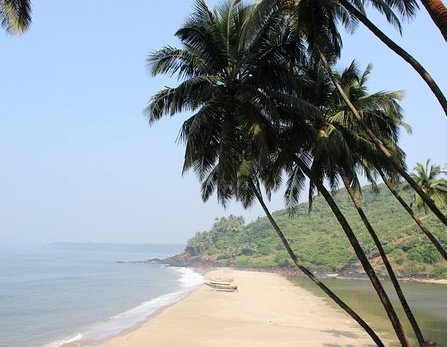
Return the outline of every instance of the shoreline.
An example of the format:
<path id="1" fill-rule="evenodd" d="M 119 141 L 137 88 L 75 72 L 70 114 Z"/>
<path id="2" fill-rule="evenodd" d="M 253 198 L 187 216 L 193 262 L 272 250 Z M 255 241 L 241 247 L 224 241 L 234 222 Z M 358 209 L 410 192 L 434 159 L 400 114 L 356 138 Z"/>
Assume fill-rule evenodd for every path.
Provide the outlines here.
<path id="1" fill-rule="evenodd" d="M 221 268 L 209 271 L 204 274 L 205 279 L 231 279 L 233 284 L 238 285 L 238 291 L 231 292 L 216 290 L 205 285 L 200 285 L 181 300 L 165 308 L 150 318 L 135 330 L 124 332 L 120 335 L 104 341 L 97 346 L 108 347 L 139 347 L 146 344 L 156 347 L 181 345 L 185 347 L 215 347 L 235 345 L 242 347 L 282 346 L 289 347 L 299 344 L 310 347 L 327 345 L 367 347 L 375 346 L 373 342 L 357 323 L 343 311 L 331 307 L 325 300 L 295 285 L 283 276 L 276 273 Z"/>
<path id="2" fill-rule="evenodd" d="M 420 279 L 412 278 L 408 280 L 411 281 L 420 283 L 424 283 L 437 284 L 446 285 L 447 283 L 447 279 Z"/>

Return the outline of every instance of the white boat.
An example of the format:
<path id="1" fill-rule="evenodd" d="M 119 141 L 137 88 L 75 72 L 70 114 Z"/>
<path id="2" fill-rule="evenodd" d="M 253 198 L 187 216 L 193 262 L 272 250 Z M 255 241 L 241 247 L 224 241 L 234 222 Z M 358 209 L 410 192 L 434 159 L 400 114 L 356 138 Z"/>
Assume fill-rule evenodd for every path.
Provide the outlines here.
<path id="1" fill-rule="evenodd" d="M 237 285 L 232 285 L 230 281 L 212 280 L 208 280 L 204 282 L 205 284 L 206 285 L 216 290 L 223 291 L 237 291 L 238 288 Z"/>

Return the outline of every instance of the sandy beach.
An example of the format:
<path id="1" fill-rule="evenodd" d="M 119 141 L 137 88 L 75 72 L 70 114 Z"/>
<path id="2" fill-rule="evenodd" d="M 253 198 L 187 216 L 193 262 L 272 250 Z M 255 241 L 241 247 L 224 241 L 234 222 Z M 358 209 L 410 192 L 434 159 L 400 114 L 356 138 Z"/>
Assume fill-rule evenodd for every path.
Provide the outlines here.
<path id="1" fill-rule="evenodd" d="M 233 284 L 238 285 L 238 291 L 228 292 L 214 290 L 203 284 L 186 298 L 166 309 L 148 321 L 136 330 L 103 342 L 102 347 L 139 347 L 143 346 L 160 347 L 180 346 L 185 347 L 219 347 L 223 346 L 256 347 L 270 346 L 285 347 L 291 346 L 322 347 L 371 347 L 375 345 L 364 331 L 346 314 L 329 306 L 324 300 L 299 287 L 295 286 L 285 278 L 277 274 L 260 272 L 238 271 L 227 269 L 220 269 L 209 272 L 205 277 L 209 279 L 224 278 L 233 280 Z"/>

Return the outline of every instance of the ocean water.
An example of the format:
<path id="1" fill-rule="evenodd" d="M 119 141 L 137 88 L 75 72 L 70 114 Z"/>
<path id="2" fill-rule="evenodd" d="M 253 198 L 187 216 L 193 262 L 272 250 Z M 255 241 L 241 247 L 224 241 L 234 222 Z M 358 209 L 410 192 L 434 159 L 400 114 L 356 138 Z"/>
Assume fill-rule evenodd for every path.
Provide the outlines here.
<path id="1" fill-rule="evenodd" d="M 137 326 L 163 308 L 183 298 L 203 280 L 202 276 L 189 269 L 169 267 L 145 263 L 119 262 L 123 260 L 139 261 L 154 258 L 165 258 L 183 251 L 183 245 L 117 245 L 77 244 L 23 249 L 0 249 L 0 347 L 57 347 L 69 342 L 79 346 L 97 345 L 99 341 Z"/>

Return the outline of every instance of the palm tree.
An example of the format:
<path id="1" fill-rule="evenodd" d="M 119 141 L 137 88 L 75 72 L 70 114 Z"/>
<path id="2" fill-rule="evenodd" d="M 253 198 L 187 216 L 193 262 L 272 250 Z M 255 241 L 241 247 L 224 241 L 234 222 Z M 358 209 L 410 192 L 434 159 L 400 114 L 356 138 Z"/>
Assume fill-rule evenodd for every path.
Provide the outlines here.
<path id="1" fill-rule="evenodd" d="M 379 153 L 373 152 L 371 158 L 376 160 L 382 158 L 380 165 L 376 165 L 375 168 L 388 188 L 404 208 L 410 215 L 423 232 L 429 239 L 443 257 L 447 260 L 447 252 L 431 232 L 425 227 L 420 219 L 415 215 L 410 206 L 407 205 L 405 201 L 401 198 L 396 190 L 393 186 L 392 181 L 398 181 L 394 167 L 386 163 L 386 158 L 384 158 Z M 400 156 L 400 165 L 405 169 L 404 158 L 398 153 L 400 152 L 394 143 L 389 143 L 386 145 L 390 148 L 395 148 L 394 153 L 394 157 L 398 159 Z M 389 108 L 387 114 L 392 114 L 393 107 Z M 365 80 L 363 76 L 359 80 L 364 82 Z M 376 126 L 373 126 L 377 130 L 381 129 Z M 421 202 L 422 200 L 416 193 L 416 195 Z M 400 121 L 400 126 L 405 124 Z M 358 104 L 354 106 L 364 107 Z M 438 206 L 442 207 L 442 204 L 438 203 Z M 375 105 L 378 103 L 374 102 L 371 104 Z M 364 167 L 364 173 L 368 173 L 367 172 Z M 343 78 L 336 77 L 343 81 Z M 397 98 L 397 95 L 393 96 Z M 435 200 L 432 196 L 433 201 Z M 352 99 L 351 94 L 350 97 Z"/>
<path id="2" fill-rule="evenodd" d="M 432 243 L 445 260 L 447 261 L 447 252 L 440 243 L 437 239 L 429 230 L 424 224 L 420 218 L 415 214 L 413 210 L 400 195 L 396 188 L 395 189 L 396 184 L 399 184 L 398 179 L 394 178 L 388 174 L 383 171 L 382 169 L 378 168 L 377 170 L 380 176 L 387 187 L 393 195 L 403 207 L 412 218 L 416 224 Z"/>
<path id="3" fill-rule="evenodd" d="M 293 23 L 297 29 L 306 39 L 311 52 L 322 60 L 327 70 L 330 72 L 330 66 L 326 59 L 326 54 L 338 56 L 340 39 L 336 30 L 334 29 L 332 11 L 315 11 L 314 6 L 318 6 L 319 2 L 314 2 L 304 1 L 299 3 L 297 17 Z M 305 163 L 295 156 L 294 160 L 297 167 L 292 172 L 292 177 L 296 176 L 297 172 L 301 171 L 310 178 L 312 182 L 322 194 L 328 203 L 345 232 L 356 254 L 372 283 L 388 315 L 402 346 L 408 346 L 408 341 L 406 338 L 399 320 L 391 303 L 388 297 L 370 264 L 365 254 L 346 220 L 317 176 L 315 176 Z M 332 80 L 343 99 L 353 111 L 359 123 L 372 133 L 371 131 L 362 120 L 359 114 L 342 90 L 339 82 L 331 75 Z M 300 12 L 302 3 L 305 3 L 304 9 L 304 13 L 313 15 L 318 14 L 316 20 L 313 16 L 310 21 L 300 21 L 304 17 Z M 293 192 L 295 184 L 289 190 L 288 196 L 294 196 Z M 419 332 L 416 323 L 415 330 Z M 422 339 L 421 333 L 417 338 Z M 290 13 L 291 9 L 285 9 Z M 307 7 L 312 9 L 310 12 Z M 378 238 L 374 239 L 378 242 Z"/>
<path id="4" fill-rule="evenodd" d="M 447 204 L 447 180 L 438 176 L 442 173 L 440 165 L 430 165 L 430 158 L 426 162 L 425 166 L 418 162 L 414 168 L 415 172 L 410 175 L 421 188 L 440 208 L 445 208 Z M 412 199 L 410 206 L 415 205 L 419 209 L 424 209 L 425 213 L 429 212 L 427 206 L 419 195 L 415 194 Z M 408 185 L 404 186 L 408 189 Z"/>
<path id="5" fill-rule="evenodd" d="M 0 18 L 2 27 L 9 33 L 17 34 L 21 34 L 25 32 L 28 28 L 31 23 L 31 0 L 0 0 Z"/>
<path id="6" fill-rule="evenodd" d="M 447 116 L 447 100 L 442 91 L 436 82 L 426 69 L 420 64 L 418 60 L 392 40 L 367 18 L 366 14 L 355 7 L 349 2 L 346 0 L 339 0 L 343 7 L 345 8 L 354 16 L 391 50 L 398 55 L 414 69 L 424 81 L 430 89 L 443 109 L 446 116 Z"/>
<path id="7" fill-rule="evenodd" d="M 438 28 L 446 41 L 447 41 L 447 9 L 441 0 L 420 0 L 423 5 L 426 9 L 432 20 Z"/>
<path id="8" fill-rule="evenodd" d="M 367 18 L 364 6 L 359 1 L 353 2 L 349 0 L 328 1 L 321 1 L 304 0 L 300 1 L 284 1 L 300 19 L 302 29 L 306 32 L 308 43 L 315 49 L 318 45 L 320 50 L 326 54 L 331 53 L 338 56 L 340 52 L 342 45 L 341 37 L 337 29 L 336 22 L 341 23 L 350 32 L 354 33 L 357 22 L 361 22 L 365 26 L 379 39 L 389 48 L 407 62 L 419 75 L 424 81 L 437 99 L 447 117 L 447 99 L 438 85 L 429 73 L 414 57 L 392 40 Z M 400 31 L 402 30 L 399 17 L 392 11 L 395 10 L 404 19 L 409 19 L 415 16 L 418 7 L 415 0 L 400 0 L 396 1 L 382 0 L 368 0 L 372 7 L 376 9 L 385 16 L 388 21 Z M 277 0 L 262 0 L 261 4 L 263 4 L 267 7 Z M 323 49 L 331 44 L 334 49 L 333 52 L 327 52 Z M 321 40 L 321 36 L 325 36 L 328 41 L 326 44 L 324 42 L 317 43 Z"/>
<path id="9" fill-rule="evenodd" d="M 349 28 L 353 28 L 352 19 L 348 14 L 350 14 L 362 22 L 382 40 L 411 64 L 426 81 L 430 87 L 437 96 L 447 115 L 447 101 L 438 87 L 424 68 L 412 57 L 407 53 L 401 49 L 367 19 L 365 15 L 358 10 L 345 0 L 339 0 L 347 12 L 339 11 L 337 7 L 324 7 L 324 2 L 311 2 L 305 6 L 298 15 L 305 18 L 309 6 L 316 5 L 311 12 L 311 24 L 305 24 L 303 29 L 311 31 L 311 35 L 306 35 L 308 44 L 314 47 L 311 51 L 316 51 L 318 46 L 317 31 L 313 26 L 322 31 L 329 33 L 330 39 L 323 41 L 323 46 L 328 43 L 332 42 L 335 48 L 331 50 L 336 56 L 341 46 L 341 39 L 336 30 L 335 25 L 331 20 L 337 16 L 342 19 L 342 22 Z M 376 142 L 374 133 L 370 132 L 368 136 L 372 138 L 379 150 L 373 155 L 377 156 L 379 151 L 386 155 L 384 161 L 391 161 L 390 166 L 386 171 L 388 175 L 396 176 L 396 172 L 401 174 L 418 193 L 430 208 L 443 223 L 447 224 L 447 218 L 436 206 L 430 199 L 417 185 L 407 173 L 402 160 L 398 157 L 394 158 L 389 148 L 392 148 L 392 144 L 388 143 L 388 149 L 376 136 Z M 402 16 L 411 17 L 414 13 L 417 6 L 414 1 L 401 0 L 390 4 L 397 8 Z M 446 259 L 447 253 L 433 235 L 417 220 L 415 215 L 411 212 L 412 217 L 420 227 L 423 232 L 431 241 L 442 255 Z M 377 6 L 380 11 L 385 13 L 391 22 L 396 24 L 399 29 L 400 27 L 397 17 L 393 15 L 389 8 Z M 410 213 L 411 209 L 405 206 L 405 202 L 398 198 L 394 189 L 390 189 L 395 197 L 399 200 L 406 210 Z M 268 0 L 263 0 L 260 5 L 261 10 L 266 10 L 270 4 Z M 293 9 L 296 9 L 298 2 L 285 2 L 293 7 L 287 10 L 293 13 Z M 359 119 L 360 117 L 356 111 L 355 107 L 351 103 L 350 108 L 354 115 Z M 338 85 L 339 91 L 343 97 L 343 89 Z M 344 95 L 345 102 L 349 105 L 349 99 Z M 333 5 L 337 2 L 328 2 L 327 5 Z M 315 13 L 324 13 L 319 18 Z M 318 6 L 322 6 L 324 10 L 320 11 Z M 337 85 L 337 80 L 334 80 L 334 84 Z M 385 164 L 386 163 L 382 163 L 382 170 Z M 299 4 L 305 4 L 304 0 Z M 322 59 L 326 60 L 324 54 Z M 387 183 L 388 188 L 392 187 Z M 399 153 L 394 150 L 394 154 Z M 327 29 L 323 29 L 326 25 Z"/>
<path id="10" fill-rule="evenodd" d="M 291 258 L 296 266 L 329 296 L 335 302 L 357 321 L 362 328 L 366 331 L 376 344 L 378 346 L 383 346 L 382 341 L 365 321 L 343 301 L 325 285 L 309 270 L 302 265 L 291 248 L 287 240 L 268 209 L 263 199 L 259 188 L 259 184 L 255 184 L 251 180 L 251 189 L 255 194 L 264 211 L 264 212 L 271 223 L 276 233 L 277 233 Z"/>
<path id="11" fill-rule="evenodd" d="M 405 169 L 398 160 L 398 158 L 394 158 L 391 150 L 380 139 L 374 131 L 366 125 L 358 111 L 343 91 L 343 89 L 330 69 L 330 64 L 327 59 L 321 44 L 326 41 L 317 38 L 312 40 L 313 49 L 321 60 L 328 71 L 337 89 L 347 106 L 348 106 L 359 123 L 364 129 L 372 141 L 391 163 L 394 168 L 416 192 L 424 202 L 427 207 L 434 213 L 443 224 L 447 225 L 447 216 L 439 210 L 435 203 L 420 187 L 406 171 Z M 327 23 L 331 33 L 333 30 L 333 23 Z M 332 50 L 334 54 L 338 54 L 337 45 Z M 333 37 L 335 34 L 330 33 L 329 37 Z M 326 13 L 330 11 L 326 9 Z M 298 18 L 298 24 L 300 19 Z"/>
<path id="12" fill-rule="evenodd" d="M 245 161 L 241 168 L 238 176 L 239 180 L 235 193 L 235 197 L 242 202 L 245 209 L 251 205 L 255 196 L 278 236 L 281 240 L 289 255 L 297 268 L 299 269 L 327 294 L 335 302 L 360 324 L 378 346 L 384 345 L 380 339 L 364 320 L 334 293 L 326 286 L 309 270 L 300 263 L 285 236 L 277 224 L 270 212 L 263 199 L 259 182 L 257 175 L 263 176 L 263 181 L 267 182 L 266 187 L 269 192 L 276 184 L 268 184 L 279 179 L 278 171 L 274 171 L 279 167 L 274 164 L 273 175 L 269 167 L 266 171 L 265 166 L 254 169 L 253 162 Z"/>
<path id="13" fill-rule="evenodd" d="M 295 41 L 291 44 L 292 31 L 286 23 L 287 17 L 276 17 L 275 9 L 266 17 L 255 23 L 259 30 L 245 31 L 244 26 L 251 17 L 251 7 L 242 5 L 240 1 L 226 2 L 211 13 L 202 0 L 196 0 L 195 12 L 176 34 L 183 43 L 183 49 L 167 47 L 152 53 L 148 60 L 153 76 L 161 73 L 176 74 L 183 80 L 176 88 L 166 88 L 154 96 L 146 111 L 150 125 L 167 114 L 173 115 L 183 111 L 192 111 L 193 115 L 184 122 L 179 138 L 186 142 L 184 172 L 193 168 L 202 183 L 202 199 L 207 200 L 215 191 L 219 201 L 224 205 L 232 196 L 249 204 L 251 197 L 256 196 L 262 204 L 262 199 L 252 180 L 243 180 L 251 189 L 242 189 L 241 173 L 248 160 L 263 168 L 272 160 L 278 140 L 278 128 L 286 127 L 291 114 L 295 117 L 295 124 L 300 124 L 294 137 L 308 143 L 313 135 L 312 124 L 322 117 L 319 110 L 297 96 L 294 92 L 297 88 L 295 78 L 289 74 L 290 54 L 297 61 L 303 59 L 301 50 Z M 343 308 L 362 325 L 379 346 L 383 346 L 376 334 L 344 303 Z M 340 304 L 340 300 L 299 263 L 295 256 L 294 261 L 314 282 Z M 267 170 L 270 181 L 267 186 L 275 186 L 275 170 Z M 286 248 L 290 250 L 286 240 L 282 238 Z"/>
<path id="14" fill-rule="evenodd" d="M 334 189 L 338 188 L 336 182 L 339 175 L 360 217 L 371 236 L 379 252 L 403 308 L 421 346 L 425 340 L 415 319 L 377 234 L 368 219 L 361 205 L 359 197 L 361 190 L 357 171 L 363 172 L 372 183 L 376 183 L 372 171 L 377 165 L 381 165 L 380 154 L 374 151 L 374 146 L 362 133 L 362 129 L 358 127 L 350 112 L 340 98 L 338 93 L 334 91 L 329 95 L 329 99 L 321 107 L 326 117 L 327 122 L 319 132 L 320 136 L 315 145 L 312 171 L 317 172 L 320 177 L 327 177 Z M 402 97 L 400 92 L 383 92 L 372 94 L 367 93 L 366 82 L 371 70 L 371 65 L 361 74 L 354 62 L 341 74 L 337 76 L 350 99 L 361 112 L 365 121 L 395 147 L 403 161 L 404 157 L 403 152 L 397 147 L 398 131 L 399 125 L 405 125 L 402 121 L 402 113 L 397 101 Z"/>
<path id="15" fill-rule="evenodd" d="M 324 72 L 320 64 L 316 63 L 310 69 L 305 70 L 309 100 L 319 106 L 326 118 L 319 129 L 317 138 L 313 145 L 312 152 L 313 159 L 310 170 L 311 183 L 309 195 L 309 201 L 311 206 L 314 186 L 326 199 L 330 199 L 330 195 L 325 190 L 322 182 L 325 177 L 330 184 L 335 189 L 338 183 L 337 176 L 341 177 L 358 211 L 376 244 L 393 281 L 397 292 L 412 324 L 420 343 L 424 342 L 422 335 L 403 294 L 381 244 L 374 230 L 369 223 L 350 184 L 354 182 L 355 186 L 359 187 L 358 179 L 354 169 L 369 156 L 373 160 L 378 155 L 368 138 L 362 135 L 361 130 L 350 118 L 349 111 L 332 85 L 330 80 Z M 341 79 L 349 90 L 348 94 L 362 107 L 363 117 L 368 120 L 369 125 L 381 130 L 385 137 L 397 140 L 397 125 L 401 123 L 401 116 L 400 109 L 395 100 L 401 96 L 398 92 L 367 95 L 365 85 L 370 67 L 359 77 L 357 66 L 353 64 L 342 74 Z M 345 229 L 351 244 L 356 252 L 382 301 L 388 312 L 394 310 L 388 301 L 386 294 L 377 282 L 376 277 L 355 237 L 349 227 Z M 299 170 L 306 170 L 303 165 L 292 172 L 287 193 L 290 207 L 298 200 L 294 197 L 299 191 L 301 185 L 296 178 L 300 179 Z M 402 344 L 406 345 L 406 338 L 402 332 L 398 318 L 391 314 L 391 319 Z M 332 201 L 327 200 L 340 222 L 346 223 L 341 213 Z M 395 117 L 394 123 L 386 121 L 387 117 Z M 287 144 L 290 148 L 291 139 L 287 138 Z"/>
<path id="16" fill-rule="evenodd" d="M 356 236 L 345 217 L 335 202 L 329 191 L 327 190 L 319 177 L 313 173 L 311 169 L 297 156 L 295 156 L 295 167 L 293 171 L 293 176 L 298 176 L 300 171 L 307 176 L 324 198 L 333 212 L 339 223 L 343 229 L 361 264 L 366 274 L 370 280 L 385 310 L 399 340 L 402 346 L 409 347 L 409 342 L 406 337 L 402 326 L 394 308 L 388 296 L 370 263 Z"/>
<path id="17" fill-rule="evenodd" d="M 426 205 L 438 218 L 443 224 L 447 225 L 447 217 L 438 207 L 432 199 L 416 182 L 406 171 L 398 160 L 382 140 L 377 137 L 377 136 L 368 126 L 363 120 L 360 114 L 344 92 L 340 84 L 334 76 L 324 56 L 320 55 L 338 91 L 346 104 L 352 112 L 358 122 L 363 128 L 365 132 L 377 148 L 389 161 L 395 171 L 403 177 L 411 188 L 415 190 L 417 194 Z"/>
<path id="18" fill-rule="evenodd" d="M 340 10 L 340 6 L 336 6 L 336 2 L 328 1 L 327 3 L 318 1 L 305 0 L 299 2 L 292 8 L 286 8 L 290 15 L 296 14 L 297 18 L 294 22 L 295 26 L 306 39 L 311 52 L 316 56 L 320 58 L 331 75 L 335 86 L 359 123 L 364 129 L 372 141 L 391 163 L 396 171 L 406 180 L 417 193 L 428 207 L 437 217 L 441 222 L 447 226 L 447 216 L 442 213 L 428 195 L 422 190 L 394 157 L 392 153 L 373 131 L 363 122 L 361 116 L 349 99 L 344 93 L 342 88 L 336 79 L 332 75 L 330 70 L 331 60 L 339 54 L 341 46 L 341 39 L 335 24 L 335 19 L 339 18 L 342 23 L 352 28 L 352 22 L 351 13 L 345 9 Z M 411 13 L 408 9 L 412 8 L 406 5 L 411 3 L 412 1 L 403 0 L 390 2 L 398 9 L 404 9 L 404 13 Z M 260 5 L 261 8 L 268 7 L 272 0 L 263 0 Z M 397 17 L 390 14 L 386 17 L 393 22 L 396 22 Z M 445 96 L 441 95 L 439 97 L 445 100 Z M 447 101 L 444 108 L 447 112 Z M 286 5 L 290 5 L 290 2 L 285 1 Z"/>
<path id="19" fill-rule="evenodd" d="M 310 158 L 306 151 L 300 138 L 295 136 L 300 125 L 296 126 L 293 123 L 294 118 L 290 122 L 290 126 L 281 133 L 278 137 L 279 148 L 279 153 L 273 157 L 276 161 L 275 165 L 283 165 L 288 168 L 289 176 L 288 186 L 286 194 L 288 200 L 293 202 L 297 200 L 296 196 L 302 187 L 302 177 L 307 176 L 326 200 L 331 208 L 347 236 L 349 241 L 362 265 L 366 273 L 370 279 L 390 319 L 400 341 L 403 346 L 407 346 L 408 342 L 406 338 L 399 320 L 386 292 L 383 288 L 350 226 L 331 196 L 322 183 L 319 177 L 314 174 L 306 162 L 309 162 Z M 314 92 L 320 89 L 311 87 L 313 96 L 321 94 Z"/>

